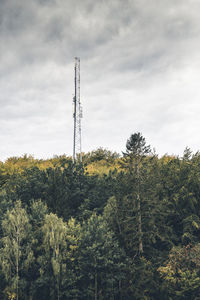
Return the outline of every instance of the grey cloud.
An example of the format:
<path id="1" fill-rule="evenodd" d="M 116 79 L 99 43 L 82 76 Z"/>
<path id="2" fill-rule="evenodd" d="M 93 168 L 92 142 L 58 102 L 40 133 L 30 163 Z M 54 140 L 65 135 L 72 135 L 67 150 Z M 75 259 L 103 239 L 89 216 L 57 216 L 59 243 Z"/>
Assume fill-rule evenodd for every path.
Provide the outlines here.
<path id="1" fill-rule="evenodd" d="M 199 52 L 200 41 L 199 2 L 194 0 L 180 1 L 132 0 L 86 1 L 42 0 L 26 1 L 2 0 L 0 4 L 0 93 L 0 133 L 2 141 L 8 145 L 7 149 L 0 148 L 0 159 L 14 153 L 18 154 L 28 152 L 43 156 L 71 152 L 72 127 L 73 61 L 74 56 L 81 56 L 81 95 L 84 108 L 83 131 L 84 151 L 91 150 L 99 146 L 103 146 L 119 151 L 123 149 L 126 140 L 132 131 L 142 131 L 147 137 L 150 143 L 153 142 L 160 153 L 178 151 L 190 142 L 195 147 L 195 138 L 191 138 L 190 132 L 196 133 L 196 128 L 200 125 L 198 121 L 199 106 L 198 101 L 200 94 L 198 85 L 200 57 Z M 187 128 L 184 133 L 182 129 L 184 123 Z M 30 138 L 34 136 L 34 146 Z M 188 106 L 188 98 L 191 105 Z"/>

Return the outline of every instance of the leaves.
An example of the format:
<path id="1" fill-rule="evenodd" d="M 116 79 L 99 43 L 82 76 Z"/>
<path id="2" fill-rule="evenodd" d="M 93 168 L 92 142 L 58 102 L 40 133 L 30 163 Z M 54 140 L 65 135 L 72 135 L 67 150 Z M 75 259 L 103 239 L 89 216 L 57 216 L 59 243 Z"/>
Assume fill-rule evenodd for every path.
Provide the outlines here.
<path id="1" fill-rule="evenodd" d="M 2 222 L 3 237 L 1 239 L 2 248 L 0 250 L 0 262 L 2 270 L 9 285 L 10 292 L 16 293 L 18 300 L 19 294 L 19 286 L 20 282 L 24 282 L 23 278 L 19 275 L 23 272 L 28 271 L 30 265 L 34 260 L 33 252 L 31 248 L 30 237 L 31 227 L 28 216 L 24 208 L 22 208 L 20 200 L 15 203 L 14 208 L 7 212 Z M 23 285 L 22 289 L 25 287 Z"/>
<path id="2" fill-rule="evenodd" d="M 134 133 L 127 141 L 126 150 L 122 158 L 117 154 L 102 148 L 83 155 L 83 165 L 73 165 L 71 157 L 57 156 L 48 160 L 38 160 L 26 155 L 20 158 L 12 157 L 0 165 L 0 299 L 10 298 L 52 300 L 76 299 L 86 300 L 95 298 L 99 300 L 104 299 L 199 299 L 200 258 L 200 152 L 193 154 L 190 149 L 186 148 L 182 158 L 166 155 L 160 158 L 153 153 L 141 133 Z"/>

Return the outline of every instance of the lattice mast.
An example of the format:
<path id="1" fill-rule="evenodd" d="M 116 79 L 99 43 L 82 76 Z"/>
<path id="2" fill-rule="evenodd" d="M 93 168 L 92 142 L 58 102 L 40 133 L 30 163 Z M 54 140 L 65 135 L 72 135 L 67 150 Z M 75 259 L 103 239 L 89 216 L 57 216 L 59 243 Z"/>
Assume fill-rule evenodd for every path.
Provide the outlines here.
<path id="1" fill-rule="evenodd" d="M 74 119 L 74 129 L 73 148 L 73 162 L 77 161 L 78 159 L 81 163 L 82 162 L 82 158 L 81 151 L 82 151 L 81 144 L 81 124 L 82 112 L 82 108 L 80 98 L 80 58 L 76 57 L 75 58 L 75 64 L 74 69 L 75 73 L 74 78 L 75 91 L 73 99 L 74 109 L 73 117 Z"/>

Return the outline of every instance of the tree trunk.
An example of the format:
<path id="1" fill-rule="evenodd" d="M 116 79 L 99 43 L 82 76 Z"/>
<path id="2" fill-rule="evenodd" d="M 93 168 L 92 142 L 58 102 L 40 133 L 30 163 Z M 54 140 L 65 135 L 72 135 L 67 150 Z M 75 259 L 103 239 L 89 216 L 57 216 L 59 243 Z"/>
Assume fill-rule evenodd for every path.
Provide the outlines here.
<path id="1" fill-rule="evenodd" d="M 18 285 L 19 275 L 19 234 L 17 229 L 17 252 L 16 263 L 16 267 L 17 281 L 17 300 L 19 299 L 18 291 L 19 289 L 18 287 L 19 283 Z"/>
<path id="2" fill-rule="evenodd" d="M 61 299 L 60 298 L 60 294 L 59 287 L 58 288 L 58 293 L 57 291 L 58 296 L 57 294 L 57 300 Z"/>
<path id="3" fill-rule="evenodd" d="M 137 163 L 137 172 L 136 170 L 137 174 L 137 200 L 138 204 L 137 202 L 138 210 L 138 225 L 139 241 L 139 249 L 138 247 L 139 254 L 143 253 L 143 248 L 142 231 L 142 221 L 141 210 L 141 206 L 140 189 L 140 173 L 139 166 Z"/>
<path id="4" fill-rule="evenodd" d="M 142 225 L 141 210 L 140 195 L 137 195 L 138 197 L 137 196 L 138 200 L 138 224 L 139 240 L 139 254 L 143 253 L 143 247 L 142 232 Z"/>
<path id="5" fill-rule="evenodd" d="M 119 294 L 120 300 L 122 300 L 122 282 L 120 278 L 119 283 Z"/>
<path id="6" fill-rule="evenodd" d="M 98 300 L 98 288 L 97 277 L 97 273 L 95 270 L 95 300 Z"/>

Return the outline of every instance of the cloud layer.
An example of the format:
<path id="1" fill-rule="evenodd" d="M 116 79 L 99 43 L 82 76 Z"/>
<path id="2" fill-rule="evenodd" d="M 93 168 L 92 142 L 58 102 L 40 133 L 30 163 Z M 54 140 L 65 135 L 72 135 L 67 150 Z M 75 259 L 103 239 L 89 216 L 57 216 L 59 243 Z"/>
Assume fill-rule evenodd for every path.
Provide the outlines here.
<path id="1" fill-rule="evenodd" d="M 1 142 L 0 160 L 13 156 L 29 153 L 39 157 L 47 157 L 57 154 L 72 154 L 72 134 L 73 130 L 72 107 L 74 56 L 81 57 L 81 96 L 84 114 L 83 125 L 83 150 L 87 152 L 101 146 L 120 152 L 124 150 L 126 141 L 130 134 L 139 131 L 143 133 L 149 143 L 161 154 L 167 153 L 181 154 L 187 145 L 196 151 L 200 148 L 200 138 L 198 131 L 200 124 L 199 114 L 200 110 L 199 100 L 200 96 L 199 79 L 200 71 L 200 23 L 198 15 L 200 4 L 197 0 L 176 1 L 136 0 L 81 1 L 63 0 L 1 0 L 0 7 L 0 133 Z"/>

